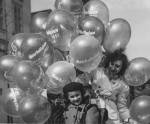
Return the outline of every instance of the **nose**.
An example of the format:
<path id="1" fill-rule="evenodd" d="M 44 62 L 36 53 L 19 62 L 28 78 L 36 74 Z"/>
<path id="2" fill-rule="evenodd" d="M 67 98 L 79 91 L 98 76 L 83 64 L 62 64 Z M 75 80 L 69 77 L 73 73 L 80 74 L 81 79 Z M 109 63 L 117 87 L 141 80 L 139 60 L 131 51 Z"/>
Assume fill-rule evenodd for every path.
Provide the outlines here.
<path id="1" fill-rule="evenodd" d="M 78 97 L 74 97 L 73 99 L 74 101 L 78 100 Z"/>

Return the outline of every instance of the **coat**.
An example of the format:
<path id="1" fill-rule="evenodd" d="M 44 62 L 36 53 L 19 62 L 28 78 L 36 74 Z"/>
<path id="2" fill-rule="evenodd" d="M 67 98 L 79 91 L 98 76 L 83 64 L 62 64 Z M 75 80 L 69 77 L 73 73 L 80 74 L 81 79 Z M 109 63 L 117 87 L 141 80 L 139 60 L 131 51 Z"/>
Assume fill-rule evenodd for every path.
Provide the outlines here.
<path id="1" fill-rule="evenodd" d="M 102 108 L 106 108 L 108 111 L 108 118 L 115 124 L 119 124 L 124 120 L 130 117 L 129 110 L 127 106 L 127 97 L 129 94 L 129 89 L 128 85 L 126 85 L 124 81 L 120 79 L 110 81 L 105 73 L 103 68 L 98 68 L 92 72 L 93 79 L 92 86 L 97 93 L 99 94 L 98 97 L 97 102 L 98 106 Z"/>
<path id="2" fill-rule="evenodd" d="M 87 109 L 85 117 L 84 123 L 83 122 L 82 120 L 81 122 L 84 113 L 85 111 L 84 112 L 86 105 L 87 104 L 82 104 L 78 106 L 77 106 L 70 104 L 66 109 L 64 113 L 65 123 L 66 124 L 82 124 L 86 123 L 84 124 L 100 124 L 98 123 L 99 119 L 99 115 L 100 117 L 99 112 L 97 108 L 98 107 L 93 106 L 88 109 Z"/>

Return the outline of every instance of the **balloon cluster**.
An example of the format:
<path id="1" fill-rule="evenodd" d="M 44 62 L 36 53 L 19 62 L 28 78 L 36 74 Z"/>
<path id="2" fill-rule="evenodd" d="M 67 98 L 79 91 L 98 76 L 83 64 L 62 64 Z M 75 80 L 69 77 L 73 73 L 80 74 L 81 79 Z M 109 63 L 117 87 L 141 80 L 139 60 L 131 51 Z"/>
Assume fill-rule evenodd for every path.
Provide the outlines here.
<path id="1" fill-rule="evenodd" d="M 109 18 L 109 10 L 105 3 L 99 0 L 92 0 L 83 5 L 82 0 L 55 0 L 55 9 L 51 13 L 41 12 L 35 14 L 32 19 L 31 23 L 32 29 L 32 33 L 20 33 L 16 34 L 10 39 L 8 47 L 8 54 L 0 58 L 0 68 L 8 82 L 14 84 L 14 87 L 8 89 L 4 92 L 3 97 L 4 100 L 1 105 L 2 110 L 7 114 L 14 117 L 20 116 L 26 123 L 45 123 L 51 115 L 51 106 L 47 99 L 42 96 L 41 91 L 46 88 L 50 93 L 57 94 L 61 94 L 63 86 L 75 80 L 76 76 L 76 72 L 75 68 L 83 72 L 90 72 L 98 67 L 102 60 L 104 52 L 108 53 L 112 53 L 118 50 L 125 50 L 131 36 L 131 28 L 129 22 L 122 18 L 117 18 L 110 21 Z M 150 62 L 144 58 L 137 58 L 131 61 L 126 73 L 125 78 L 128 84 L 132 86 L 139 86 L 149 79 L 150 73 Z M 136 109 L 131 109 L 131 112 L 135 112 Z M 147 116 L 146 122 L 149 118 Z M 145 117 L 146 114 L 142 116 Z"/>

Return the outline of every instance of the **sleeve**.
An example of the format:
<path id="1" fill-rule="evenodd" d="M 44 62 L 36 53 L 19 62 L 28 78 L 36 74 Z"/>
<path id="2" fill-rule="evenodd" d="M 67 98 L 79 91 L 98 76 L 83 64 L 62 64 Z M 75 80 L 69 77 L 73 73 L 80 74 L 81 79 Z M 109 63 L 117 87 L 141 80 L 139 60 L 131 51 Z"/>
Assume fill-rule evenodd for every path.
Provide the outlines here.
<path id="1" fill-rule="evenodd" d="M 130 117 L 129 110 L 127 106 L 127 98 L 129 94 L 129 89 L 128 84 L 127 86 L 124 82 L 120 82 L 121 84 L 120 92 L 119 92 L 117 100 L 117 106 L 120 116 L 121 119 L 124 120 L 128 119 Z"/>
<path id="2" fill-rule="evenodd" d="M 94 106 L 92 107 L 87 111 L 86 118 L 86 124 L 98 124 L 99 120 L 99 115 L 100 117 L 98 109 L 96 109 L 98 108 Z"/>

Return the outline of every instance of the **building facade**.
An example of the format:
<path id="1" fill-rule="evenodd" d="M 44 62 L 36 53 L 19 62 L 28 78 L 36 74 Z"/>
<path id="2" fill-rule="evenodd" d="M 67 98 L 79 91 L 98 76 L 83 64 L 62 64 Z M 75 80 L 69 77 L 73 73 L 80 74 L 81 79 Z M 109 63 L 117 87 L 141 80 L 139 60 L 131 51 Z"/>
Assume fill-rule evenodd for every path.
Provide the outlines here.
<path id="1" fill-rule="evenodd" d="M 30 0 L 0 0 L 0 57 L 7 54 L 7 49 L 9 41 L 13 35 L 18 34 L 16 33 L 30 32 L 31 13 L 31 4 Z M 10 117 L 5 114 L 0 110 L 0 123 L 15 123 L 19 122 L 24 123 L 19 119 Z M 9 86 L 7 80 L 6 81 L 3 77 L 3 73 L 2 75 L 0 71 L 0 98 L 3 93 L 4 89 L 5 89 Z"/>

